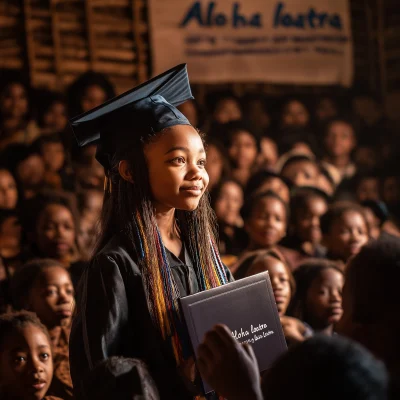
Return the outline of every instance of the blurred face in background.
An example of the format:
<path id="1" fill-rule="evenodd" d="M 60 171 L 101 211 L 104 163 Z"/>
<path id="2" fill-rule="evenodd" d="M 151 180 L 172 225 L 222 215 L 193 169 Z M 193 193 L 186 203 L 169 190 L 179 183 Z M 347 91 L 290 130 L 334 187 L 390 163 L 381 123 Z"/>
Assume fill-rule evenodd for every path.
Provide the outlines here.
<path id="1" fill-rule="evenodd" d="M 106 92 L 100 86 L 96 85 L 92 85 L 92 86 L 87 87 L 81 101 L 81 105 L 83 112 L 89 111 L 90 110 L 102 104 L 106 101 L 107 97 Z"/>
<path id="2" fill-rule="evenodd" d="M 63 166 L 65 162 L 65 152 L 63 144 L 60 142 L 55 142 L 53 143 L 43 143 L 41 151 L 43 160 L 45 164 L 47 170 L 54 172 L 58 172 Z"/>
<path id="3" fill-rule="evenodd" d="M 68 120 L 67 118 L 66 105 L 62 102 L 54 102 L 50 106 L 46 112 L 43 117 L 44 128 L 48 128 L 50 130 L 54 132 L 60 132 L 64 130 L 67 125 Z"/>
<path id="4" fill-rule="evenodd" d="M 19 83 L 11 83 L 6 87 L 0 95 L 0 114 L 6 118 L 17 119 L 22 119 L 27 114 L 28 110 L 28 100 L 26 91 L 23 85 Z"/>
<path id="5" fill-rule="evenodd" d="M 324 141 L 327 154 L 333 157 L 350 157 L 351 153 L 354 149 L 356 145 L 355 133 L 351 125 L 343 121 L 336 121 L 331 124 L 326 134 L 325 141 Z"/>
<path id="6" fill-rule="evenodd" d="M 265 169 L 273 169 L 277 163 L 279 155 L 277 146 L 275 142 L 271 139 L 267 137 L 261 139 L 260 147 L 261 145 L 261 151 L 259 159 L 260 159 L 260 166 Z"/>
<path id="7" fill-rule="evenodd" d="M 267 111 L 265 106 L 262 101 L 258 100 L 254 100 L 250 103 L 246 118 L 256 127 L 263 130 L 267 129 L 271 125 L 271 120 L 270 116 Z"/>
<path id="8" fill-rule="evenodd" d="M 254 165 L 256 158 L 258 154 L 257 144 L 256 140 L 253 135 L 246 131 L 238 131 L 233 135 L 230 147 L 229 146 L 228 153 L 230 158 L 233 162 L 236 168 L 241 169 L 251 169 Z"/>
<path id="9" fill-rule="evenodd" d="M 240 107 L 237 101 L 233 98 L 227 98 L 221 100 L 218 102 L 213 115 L 215 121 L 222 124 L 232 121 L 240 120 L 242 117 L 242 112 Z"/>
<path id="10" fill-rule="evenodd" d="M 15 209 L 18 199 L 18 193 L 16 183 L 14 178 L 8 170 L 0 169 L 0 208 L 9 209 Z"/>
<path id="11" fill-rule="evenodd" d="M 224 164 L 223 157 L 220 152 L 218 148 L 214 145 L 211 144 L 207 146 L 207 157 L 206 170 L 209 176 L 209 181 L 208 190 L 210 191 L 220 180 L 223 172 Z"/>
<path id="12" fill-rule="evenodd" d="M 42 183 L 44 178 L 45 170 L 45 165 L 42 157 L 37 154 L 32 154 L 24 160 L 20 162 L 17 168 L 17 175 L 24 188 L 29 188 L 36 187 Z"/>
<path id="13" fill-rule="evenodd" d="M 294 185 L 299 186 L 316 186 L 318 182 L 318 178 L 320 173 L 319 169 L 315 162 L 306 160 L 299 160 L 290 163 L 282 169 L 281 174 L 283 177 L 291 181 Z"/>
<path id="14" fill-rule="evenodd" d="M 338 112 L 335 102 L 331 99 L 327 97 L 323 98 L 321 98 L 317 105 L 316 104 L 315 113 L 317 120 L 322 122 L 327 120 L 336 116 Z"/>
<path id="15" fill-rule="evenodd" d="M 367 200 L 380 201 L 379 184 L 379 179 L 374 177 L 369 177 L 363 179 L 358 185 L 356 191 L 357 201 L 362 202 Z"/>
<path id="16" fill-rule="evenodd" d="M 309 113 L 307 109 L 304 104 L 296 100 L 292 100 L 284 106 L 282 117 L 282 123 L 283 127 L 304 127 L 308 125 L 310 117 L 309 118 Z"/>
<path id="17" fill-rule="evenodd" d="M 199 123 L 197 110 L 194 102 L 190 100 L 178 106 L 178 108 L 186 117 L 189 121 L 190 123 L 193 127 L 197 127 Z"/>
<path id="18" fill-rule="evenodd" d="M 241 187 L 236 183 L 232 181 L 224 183 L 221 189 L 218 197 L 215 203 L 214 209 L 217 217 L 219 221 L 227 225 L 232 226 L 237 226 L 241 225 L 241 220 L 239 212 L 243 204 L 243 192 Z"/>

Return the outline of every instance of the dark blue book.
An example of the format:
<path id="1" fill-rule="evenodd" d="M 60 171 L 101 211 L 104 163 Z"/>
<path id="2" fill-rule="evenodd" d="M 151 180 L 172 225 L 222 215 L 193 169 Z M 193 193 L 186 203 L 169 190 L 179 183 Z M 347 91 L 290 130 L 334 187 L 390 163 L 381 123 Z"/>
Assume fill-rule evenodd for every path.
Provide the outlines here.
<path id="1" fill-rule="evenodd" d="M 260 372 L 267 370 L 271 365 L 287 348 L 268 272 L 264 272 L 259 274 L 230 283 L 223 286 L 181 298 L 180 302 L 195 355 L 197 358 L 197 348 L 202 341 L 206 332 L 213 328 L 217 324 L 223 324 L 227 325 L 236 339 L 241 342 L 246 342 L 252 345 L 259 364 Z M 203 381 L 204 394 L 213 390 Z"/>

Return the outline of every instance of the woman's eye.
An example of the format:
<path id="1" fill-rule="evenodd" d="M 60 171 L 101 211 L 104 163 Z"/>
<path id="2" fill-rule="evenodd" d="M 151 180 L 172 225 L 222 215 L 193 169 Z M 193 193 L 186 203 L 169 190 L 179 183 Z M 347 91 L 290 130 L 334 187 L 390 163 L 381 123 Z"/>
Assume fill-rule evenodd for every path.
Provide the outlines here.
<path id="1" fill-rule="evenodd" d="M 26 362 L 25 357 L 21 356 L 16 356 L 14 360 L 15 364 L 20 364 L 24 362 L 25 360 Z"/>
<path id="2" fill-rule="evenodd" d="M 198 164 L 201 166 L 205 166 L 207 162 L 206 161 L 204 158 L 203 160 L 199 160 Z"/>
<path id="3" fill-rule="evenodd" d="M 49 359 L 50 357 L 49 353 L 42 353 L 41 356 L 42 359 L 45 360 Z"/>
<path id="4" fill-rule="evenodd" d="M 172 158 L 171 162 L 177 164 L 181 164 L 185 162 L 185 159 L 182 157 L 177 157 L 173 159 Z"/>

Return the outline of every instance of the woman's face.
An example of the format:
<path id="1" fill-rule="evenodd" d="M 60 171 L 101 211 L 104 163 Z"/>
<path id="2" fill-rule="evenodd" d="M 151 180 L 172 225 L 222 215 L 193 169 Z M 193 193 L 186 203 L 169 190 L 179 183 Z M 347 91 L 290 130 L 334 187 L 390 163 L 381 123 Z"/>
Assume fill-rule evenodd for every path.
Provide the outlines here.
<path id="1" fill-rule="evenodd" d="M 37 154 L 32 154 L 24 160 L 20 162 L 17 168 L 16 172 L 18 177 L 24 188 L 29 188 L 36 187 L 42 183 L 44 178 L 45 170 L 45 166 L 42 157 Z"/>
<path id="2" fill-rule="evenodd" d="M 320 227 L 320 219 L 323 214 L 327 211 L 327 202 L 323 198 L 317 197 L 310 197 L 307 202 L 306 208 L 298 211 L 297 215 L 295 216 L 296 220 L 296 233 L 300 240 L 304 242 L 309 242 L 314 244 L 321 243 L 322 235 Z"/>
<path id="3" fill-rule="evenodd" d="M 274 168 L 278 160 L 279 156 L 278 149 L 276 144 L 272 139 L 265 137 L 261 139 L 261 164 L 262 168 L 270 169 Z"/>
<path id="4" fill-rule="evenodd" d="M 155 140 L 144 146 L 144 152 L 147 162 L 151 189 L 156 209 L 160 212 L 172 209 L 177 209 L 189 211 L 195 210 L 208 185 L 209 179 L 207 172 L 205 168 L 206 162 L 206 156 L 202 140 L 197 131 L 191 125 L 178 125 L 167 129 L 162 134 L 161 132 Z"/>
<path id="5" fill-rule="evenodd" d="M 16 183 L 13 177 L 9 171 L 0 169 L 0 208 L 9 209 L 15 209 L 18 199 L 18 195 Z"/>
<path id="6" fill-rule="evenodd" d="M 64 130 L 68 122 L 66 108 L 65 104 L 61 102 L 54 102 L 48 109 L 44 115 L 43 119 L 44 127 L 49 129 L 55 132 L 60 132 Z"/>
<path id="7" fill-rule="evenodd" d="M 338 121 L 332 123 L 329 128 L 327 134 L 325 138 L 325 147 L 328 154 L 336 157 L 347 156 L 349 157 L 356 145 L 355 136 L 352 126 L 345 122 Z"/>
<path id="8" fill-rule="evenodd" d="M 81 105 L 83 112 L 89 111 L 90 110 L 102 104 L 107 100 L 107 97 L 106 93 L 100 86 L 96 85 L 88 86 L 83 96 L 81 101 Z"/>
<path id="9" fill-rule="evenodd" d="M 232 226 L 237 226 L 240 219 L 239 211 L 243 204 L 243 193 L 242 189 L 239 185 L 234 182 L 226 182 L 222 187 L 217 200 L 216 200 L 214 209 L 218 220 L 227 225 Z"/>
<path id="10" fill-rule="evenodd" d="M 315 110 L 315 114 L 318 120 L 322 122 L 334 117 L 337 115 L 337 109 L 335 104 L 333 100 L 329 98 L 322 98 L 318 103 Z"/>
<path id="11" fill-rule="evenodd" d="M 231 121 L 236 121 L 242 119 L 242 114 L 241 109 L 238 103 L 235 99 L 231 98 L 227 98 L 220 101 L 217 105 L 214 114 L 214 118 L 216 122 L 223 124 L 227 123 Z"/>
<path id="12" fill-rule="evenodd" d="M 62 205 L 58 204 L 49 204 L 41 213 L 38 219 L 36 235 L 36 243 L 39 250 L 44 256 L 54 258 L 63 262 L 68 257 L 73 249 L 75 241 L 75 223 L 72 215 L 69 209 Z"/>
<path id="13" fill-rule="evenodd" d="M 18 83 L 10 83 L 6 88 L 0 96 L 0 112 L 4 117 L 9 118 L 14 118 L 21 119 L 27 114 L 28 110 L 28 100 L 26 92 L 24 86 Z"/>
<path id="14" fill-rule="evenodd" d="M 68 325 L 71 320 L 74 304 L 74 288 L 70 277 L 66 270 L 58 266 L 46 268 L 42 271 L 41 275 L 36 281 L 29 292 L 28 305 L 29 309 L 37 314 L 42 323 L 50 329 L 55 326 Z"/>
<path id="15" fill-rule="evenodd" d="M 27 324 L 4 337 L 0 354 L 0 364 L 2 389 L 7 393 L 6 398 L 26 400 L 42 400 L 45 396 L 50 386 L 53 376 L 53 362 L 51 344 L 48 337 L 41 328 L 31 323 Z"/>
<path id="16" fill-rule="evenodd" d="M 303 160 L 299 161 L 293 162 L 283 168 L 281 172 L 281 175 L 290 181 L 295 185 L 299 187 L 304 186 L 316 186 L 318 179 L 320 173 L 318 167 L 314 162 L 310 161 Z"/>
<path id="17" fill-rule="evenodd" d="M 309 115 L 308 111 L 304 105 L 300 101 L 294 100 L 286 104 L 283 111 L 282 119 L 282 123 L 284 127 L 305 127 L 309 122 Z"/>
<path id="18" fill-rule="evenodd" d="M 257 144 L 255 138 L 249 133 L 245 131 L 240 131 L 233 135 L 231 144 L 228 150 L 229 156 L 234 163 L 237 168 L 242 169 L 251 169 L 255 162 L 258 153 Z"/>
<path id="19" fill-rule="evenodd" d="M 288 306 L 292 296 L 288 271 L 284 264 L 279 260 L 274 257 L 269 256 L 251 266 L 249 273 L 253 275 L 266 271 L 268 271 L 272 286 L 273 291 L 279 314 L 281 316 L 285 315 Z"/>
<path id="20" fill-rule="evenodd" d="M 334 221 L 333 222 L 329 233 L 324 236 L 325 243 L 328 250 L 333 256 L 337 257 L 346 262 L 350 257 L 359 253 L 361 249 L 369 240 L 369 235 L 367 223 L 363 215 L 356 211 L 351 210 L 344 212 L 342 216 Z"/>
<path id="21" fill-rule="evenodd" d="M 259 194 L 264 192 L 271 191 L 278 195 L 284 202 L 288 204 L 290 199 L 290 192 L 288 187 L 286 183 L 281 179 L 277 177 L 271 177 L 266 179 L 264 183 L 256 190 L 255 194 Z"/>
<path id="22" fill-rule="evenodd" d="M 342 301 L 342 293 L 344 282 L 343 274 L 333 268 L 329 268 L 322 271 L 319 277 L 316 278 L 312 283 L 307 292 L 306 305 L 307 322 L 311 324 L 312 328 L 317 329 L 322 329 L 329 325 L 336 323 L 340 320 L 343 314 Z"/>
<path id="23" fill-rule="evenodd" d="M 206 170 L 209 176 L 209 191 L 218 184 L 221 178 L 223 171 L 223 166 L 224 168 L 222 156 L 219 151 L 217 147 L 213 145 L 209 145 L 207 149 L 207 159 Z"/>
<path id="24" fill-rule="evenodd" d="M 356 195 L 359 202 L 362 202 L 367 200 L 380 201 L 380 190 L 379 179 L 374 177 L 369 177 L 371 178 L 366 178 L 361 181 L 358 186 L 356 191 Z"/>
<path id="25" fill-rule="evenodd" d="M 282 201 L 272 197 L 264 197 L 257 202 L 249 219 L 245 223 L 245 228 L 250 240 L 250 247 L 255 249 L 260 248 L 270 248 L 274 246 L 282 240 L 286 233 L 286 228 L 287 220 L 286 209 Z"/>
<path id="26" fill-rule="evenodd" d="M 55 143 L 47 143 L 43 144 L 42 149 L 42 157 L 45 164 L 47 170 L 54 172 L 58 172 L 63 166 L 65 162 L 65 150 L 63 145 L 61 142 Z"/>

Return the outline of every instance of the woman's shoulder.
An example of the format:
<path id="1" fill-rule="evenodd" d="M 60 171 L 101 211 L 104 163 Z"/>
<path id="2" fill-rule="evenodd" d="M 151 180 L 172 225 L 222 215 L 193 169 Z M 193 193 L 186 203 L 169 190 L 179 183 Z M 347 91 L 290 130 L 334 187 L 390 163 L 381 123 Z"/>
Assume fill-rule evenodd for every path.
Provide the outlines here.
<path id="1" fill-rule="evenodd" d="M 124 269 L 126 270 L 131 269 L 133 273 L 139 275 L 140 273 L 138 262 L 138 258 L 133 246 L 129 246 L 129 242 L 127 237 L 123 233 L 115 235 L 108 241 L 106 245 L 93 256 L 90 266 L 91 267 L 99 265 L 103 268 L 113 268 L 117 265 L 120 270 Z"/>

